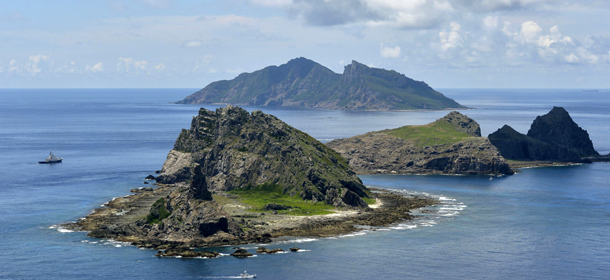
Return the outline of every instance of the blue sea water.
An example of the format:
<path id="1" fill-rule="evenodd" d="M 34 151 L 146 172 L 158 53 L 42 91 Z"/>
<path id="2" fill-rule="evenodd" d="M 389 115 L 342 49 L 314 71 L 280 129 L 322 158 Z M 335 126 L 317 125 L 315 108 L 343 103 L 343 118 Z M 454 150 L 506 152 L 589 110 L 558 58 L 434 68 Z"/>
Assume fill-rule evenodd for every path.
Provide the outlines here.
<path id="1" fill-rule="evenodd" d="M 181 129 L 188 127 L 199 106 L 169 104 L 193 92 L 193 89 L 0 89 L 0 145 L 2 180 L 0 189 L 0 278 L 5 279 L 198 279 L 232 277 L 246 270 L 262 279 L 607 279 L 610 272 L 610 163 L 597 163 L 586 165 L 524 169 L 522 173 L 489 180 L 490 176 L 424 176 L 374 175 L 360 176 L 366 185 L 409 193 L 428 194 L 444 201 L 430 213 L 417 211 L 418 219 L 388 227 L 331 238 L 315 239 L 300 238 L 277 242 L 266 247 L 286 249 L 295 246 L 305 249 L 301 252 L 238 259 L 226 256 L 215 259 L 156 258 L 153 250 L 141 250 L 127 244 L 87 237 L 84 232 L 69 232 L 55 225 L 78 219 L 112 198 L 129 194 L 130 189 L 142 186 L 143 178 L 160 168 Z M 549 111 L 554 106 L 564 106 L 579 125 L 588 131 L 598 152 L 610 153 L 610 91 L 584 92 L 577 90 L 492 90 L 446 89 L 441 91 L 462 104 L 476 109 L 461 111 L 479 122 L 484 136 L 507 124 L 525 134 L 534 118 Z M 288 108 L 249 108 L 270 113 L 324 142 L 376 130 L 411 124 L 425 124 L 443 116 L 447 112 L 349 112 Z M 36 162 L 45 158 L 50 150 L 65 160 L 62 164 L 40 165 Z M 213 249 L 225 254 L 233 251 L 229 246 Z M 253 252 L 256 244 L 246 247 Z M 218 106 L 203 106 L 212 110 Z"/>

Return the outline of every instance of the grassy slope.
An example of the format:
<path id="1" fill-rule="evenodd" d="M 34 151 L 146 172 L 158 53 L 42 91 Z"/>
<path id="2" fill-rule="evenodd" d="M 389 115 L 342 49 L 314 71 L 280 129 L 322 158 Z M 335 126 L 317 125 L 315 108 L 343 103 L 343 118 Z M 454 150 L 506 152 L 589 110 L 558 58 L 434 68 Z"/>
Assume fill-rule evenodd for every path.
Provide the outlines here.
<path id="1" fill-rule="evenodd" d="M 426 125 L 418 126 L 404 126 L 399 128 L 383 131 L 386 134 L 412 141 L 414 142 L 415 146 L 419 147 L 428 146 L 432 146 L 460 142 L 472 137 L 472 136 L 466 133 L 457 131 L 451 124 L 443 121 L 438 121 Z"/>
<path id="2" fill-rule="evenodd" d="M 280 213 L 284 213 L 290 215 L 305 216 L 330 214 L 336 208 L 323 202 L 314 203 L 303 200 L 298 195 L 292 196 L 283 193 L 281 186 L 276 184 L 264 184 L 254 187 L 250 186 L 245 188 L 236 189 L 228 192 L 232 194 L 240 196 L 240 201 L 254 208 L 249 211 L 256 212 L 264 212 L 263 207 L 269 203 L 273 203 L 285 205 L 293 207 L 293 209 L 277 211 Z"/>

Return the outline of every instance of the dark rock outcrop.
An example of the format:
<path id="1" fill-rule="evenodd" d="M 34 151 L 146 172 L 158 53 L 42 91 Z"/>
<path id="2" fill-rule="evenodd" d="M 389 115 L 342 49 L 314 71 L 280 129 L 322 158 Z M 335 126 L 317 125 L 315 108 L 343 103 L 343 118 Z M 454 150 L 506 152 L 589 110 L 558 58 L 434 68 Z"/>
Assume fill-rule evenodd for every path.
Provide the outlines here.
<path id="1" fill-rule="evenodd" d="M 197 92 L 178 102 L 182 104 L 207 104 L 220 103 L 238 105 L 269 106 L 294 106 L 316 108 L 348 110 L 394 110 L 464 108 L 460 104 L 438 92 L 423 82 L 413 80 L 399 73 L 382 69 L 372 68 L 355 61 L 345 67 L 343 74 L 338 74 L 315 62 L 304 58 L 297 58 L 279 66 L 270 66 L 252 73 L 243 73 L 234 79 L 214 82 Z"/>
<path id="2" fill-rule="evenodd" d="M 284 252 L 284 250 L 279 248 L 275 249 L 268 249 L 264 247 L 258 247 L 256 253 L 269 254 L 274 254 L 282 252 Z"/>
<path id="3" fill-rule="evenodd" d="M 272 203 L 268 203 L 270 204 L 266 204 L 263 208 L 263 210 L 269 211 L 276 210 L 287 210 L 293 208 L 290 206 L 280 204 Z"/>
<path id="4" fill-rule="evenodd" d="M 293 247 L 289 249 L 291 252 L 297 252 L 301 249 L 298 247 Z"/>
<path id="5" fill-rule="evenodd" d="M 564 108 L 559 107 L 555 107 L 547 114 L 542 116 L 538 116 L 533 123 L 527 135 L 522 134 L 516 131 L 508 125 L 504 126 L 497 131 L 489 135 L 489 139 L 500 151 L 503 156 L 508 159 L 530 161 L 581 161 L 581 157 L 598 155 L 594 148 L 587 132 L 578 126 L 572 119 Z"/>
<path id="6" fill-rule="evenodd" d="M 240 258 L 243 258 L 252 256 L 254 255 L 250 253 L 244 249 L 238 249 L 233 253 L 229 255 Z"/>
<path id="7" fill-rule="evenodd" d="M 144 179 L 147 180 L 156 180 L 156 179 L 153 175 L 149 175 Z"/>
<path id="8" fill-rule="evenodd" d="M 332 141 L 326 144 L 348 159 L 351 167 L 358 173 L 436 174 L 510 174 L 514 173 L 494 146 L 485 138 L 480 137 L 480 127 L 475 121 L 457 112 L 451 112 L 446 116 L 426 126 L 407 126 L 391 130 L 377 131 L 345 139 L 340 139 Z"/>
<path id="9" fill-rule="evenodd" d="M 191 249 L 183 247 L 179 247 L 177 248 L 171 248 L 164 251 L 160 251 L 154 256 L 165 257 L 174 257 L 195 258 L 199 257 L 200 258 L 215 258 L 221 255 L 217 252 L 213 251 L 195 251 Z"/>
<path id="10" fill-rule="evenodd" d="M 536 139 L 554 146 L 565 147 L 575 152 L 582 157 L 600 155 L 595 150 L 587 132 L 576 124 L 565 109 L 561 107 L 554 107 L 550 112 L 545 115 L 537 117 L 532 124 L 530 129 L 527 135 L 532 138 Z"/>

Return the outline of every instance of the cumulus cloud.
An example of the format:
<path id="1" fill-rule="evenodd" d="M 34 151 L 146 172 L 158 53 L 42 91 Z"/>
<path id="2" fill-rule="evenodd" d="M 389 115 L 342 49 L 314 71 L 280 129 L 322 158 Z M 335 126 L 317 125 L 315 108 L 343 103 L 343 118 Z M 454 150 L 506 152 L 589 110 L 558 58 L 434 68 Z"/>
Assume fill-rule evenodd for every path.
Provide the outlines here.
<path id="1" fill-rule="evenodd" d="M 162 71 L 166 69 L 166 66 L 163 64 L 161 63 L 155 66 L 153 66 L 154 69 L 158 71 Z"/>
<path id="2" fill-rule="evenodd" d="M 16 60 L 11 60 L 9 63 L 9 67 L 8 72 L 11 73 L 16 73 L 21 72 L 19 68 L 19 66 Z"/>
<path id="3" fill-rule="evenodd" d="M 536 21 L 527 21 L 517 24 L 506 20 L 501 26 L 499 17 L 493 16 L 487 16 L 481 21 L 479 30 L 464 30 L 460 24 L 453 22 L 449 23 L 450 30 L 443 29 L 438 34 L 437 40 L 430 49 L 437 51 L 437 57 L 448 62 L 454 67 L 494 67 L 498 65 L 519 66 L 541 64 L 555 65 L 564 64 L 596 64 L 610 60 L 608 53 L 610 46 L 610 39 L 606 40 L 595 37 L 588 37 L 583 44 L 561 33 L 559 26 L 553 26 L 545 30 Z M 428 39 L 420 38 L 421 42 Z"/>
<path id="4" fill-rule="evenodd" d="M 122 73 L 137 72 L 139 72 L 147 70 L 148 65 L 148 61 L 138 61 L 134 60 L 131 58 L 124 58 L 120 57 L 117 66 L 117 72 Z"/>
<path id="5" fill-rule="evenodd" d="M 33 77 L 43 71 L 42 70 L 42 69 L 47 67 L 47 64 L 49 64 L 49 57 L 48 57 L 44 55 L 33 55 L 29 57 L 28 63 L 26 63 L 25 68 L 24 66 L 25 71 L 29 72 Z"/>
<path id="6" fill-rule="evenodd" d="M 98 72 L 102 72 L 104 70 L 103 67 L 103 63 L 100 62 L 92 66 L 86 65 L 85 71 L 88 71 L 94 73 Z"/>
<path id="7" fill-rule="evenodd" d="M 393 48 L 384 46 L 383 43 L 380 46 L 380 53 L 381 57 L 386 58 L 397 58 L 399 57 L 401 52 L 401 48 L 398 46 L 397 46 Z"/>
<path id="8" fill-rule="evenodd" d="M 451 22 L 450 26 L 452 30 L 448 31 L 443 30 L 439 32 L 440 41 L 441 45 L 441 49 L 444 51 L 461 46 L 462 46 L 464 40 L 459 32 L 462 27 L 457 23 Z"/>
<path id="9" fill-rule="evenodd" d="M 201 47 L 202 46 L 202 42 L 198 40 L 191 40 L 183 42 L 182 46 L 184 47 L 191 48 Z"/>

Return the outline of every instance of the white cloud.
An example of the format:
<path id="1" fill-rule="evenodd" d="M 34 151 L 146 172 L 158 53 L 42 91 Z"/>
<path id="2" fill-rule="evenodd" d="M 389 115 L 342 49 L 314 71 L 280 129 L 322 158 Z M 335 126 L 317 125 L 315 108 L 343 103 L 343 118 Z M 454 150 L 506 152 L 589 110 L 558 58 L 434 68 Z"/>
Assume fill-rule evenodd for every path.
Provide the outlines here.
<path id="1" fill-rule="evenodd" d="M 485 29 L 489 31 L 493 31 L 497 29 L 499 25 L 499 17 L 495 16 L 486 16 L 483 20 L 483 25 Z"/>
<path id="2" fill-rule="evenodd" d="M 50 58 L 44 55 L 33 55 L 29 57 L 29 61 L 28 62 L 25 66 L 25 70 L 31 74 L 33 77 L 42 71 L 41 67 L 42 68 L 46 68 L 46 64 L 48 63 L 49 59 Z"/>
<path id="3" fill-rule="evenodd" d="M 569 63 L 576 63 L 580 62 L 580 59 L 576 55 L 572 53 L 573 54 L 570 54 L 566 56 L 565 57 L 565 61 Z"/>
<path id="4" fill-rule="evenodd" d="M 462 46 L 464 41 L 462 37 L 459 32 L 461 27 L 458 23 L 452 21 L 450 25 L 452 30 L 448 32 L 443 30 L 439 33 L 441 48 L 444 51 Z"/>
<path id="5" fill-rule="evenodd" d="M 3 73 L 4 72 L 4 68 L 2 63 L 0 60 L 0 73 Z"/>
<path id="6" fill-rule="evenodd" d="M 153 68 L 159 71 L 162 71 L 166 69 L 166 66 L 163 64 L 161 63 L 155 66 L 153 66 Z"/>
<path id="7" fill-rule="evenodd" d="M 134 60 L 131 58 L 124 58 L 120 57 L 117 66 L 117 72 L 122 73 L 129 73 L 130 71 L 134 71 L 138 72 L 147 70 L 148 62 L 146 61 L 138 61 Z"/>
<path id="8" fill-rule="evenodd" d="M 9 63 L 9 68 L 8 72 L 11 73 L 16 73 L 20 72 L 19 66 L 16 60 L 11 60 Z"/>
<path id="9" fill-rule="evenodd" d="M 100 62 L 91 67 L 88 65 L 86 65 L 85 71 L 88 71 L 94 73 L 98 72 L 102 72 L 104 70 L 103 67 L 103 63 Z"/>
<path id="10" fill-rule="evenodd" d="M 381 57 L 386 58 L 397 58 L 400 56 L 401 52 L 401 48 L 399 46 L 393 47 L 395 48 L 385 47 L 382 42 L 382 44 L 380 46 L 380 53 Z"/>

